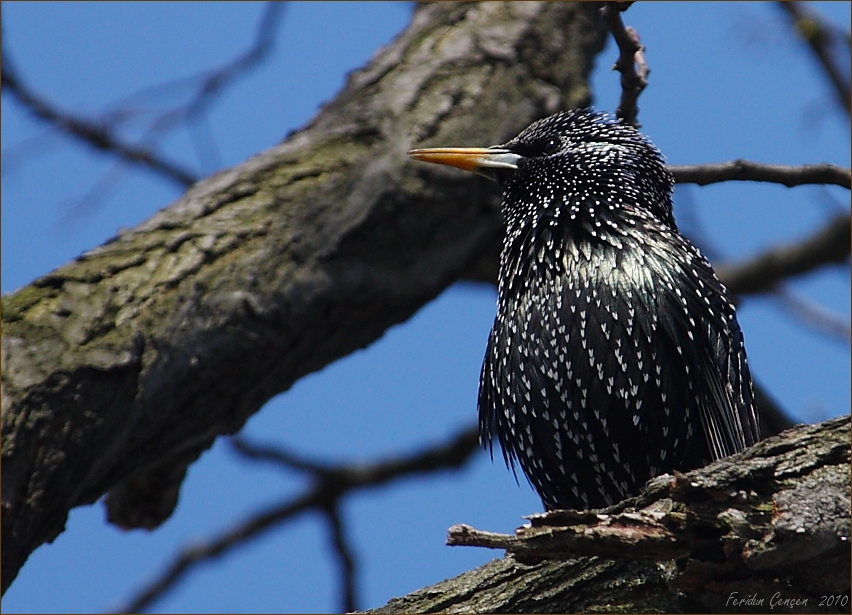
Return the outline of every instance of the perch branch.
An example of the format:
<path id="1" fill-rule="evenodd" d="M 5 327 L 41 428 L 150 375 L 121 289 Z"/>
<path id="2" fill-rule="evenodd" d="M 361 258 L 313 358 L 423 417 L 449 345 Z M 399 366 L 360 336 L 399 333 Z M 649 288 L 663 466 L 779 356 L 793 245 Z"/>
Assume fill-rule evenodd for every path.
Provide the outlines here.
<path id="1" fill-rule="evenodd" d="M 544 612 L 731 612 L 730 596 L 754 595 L 764 600 L 761 611 L 768 611 L 770 598 L 795 602 L 807 612 L 818 612 L 820 596 L 850 594 L 850 418 L 845 416 L 816 425 L 803 425 L 763 441 L 745 451 L 683 475 L 658 477 L 650 481 L 640 496 L 599 511 L 555 511 L 535 516 L 514 536 L 482 532 L 456 525 L 449 538 L 457 544 L 479 544 L 491 548 L 508 548 L 509 556 L 453 578 L 393 600 L 372 613 L 489 612 L 539 613 Z M 833 612 L 849 611 L 836 604 Z"/>

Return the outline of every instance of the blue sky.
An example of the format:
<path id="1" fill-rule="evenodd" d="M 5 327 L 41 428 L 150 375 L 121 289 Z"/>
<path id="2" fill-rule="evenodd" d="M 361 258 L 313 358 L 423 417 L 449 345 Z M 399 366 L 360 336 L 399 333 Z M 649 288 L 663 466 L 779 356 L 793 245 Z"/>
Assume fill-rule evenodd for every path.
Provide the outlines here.
<path id="1" fill-rule="evenodd" d="M 764 3 L 635 3 L 624 19 L 640 32 L 652 73 L 639 107 L 643 129 L 674 165 L 739 159 L 786 164 L 829 162 L 849 167 L 849 126 L 806 48 L 792 37 L 777 7 Z M 246 425 L 245 435 L 327 461 L 368 460 L 435 443 L 474 420 L 478 373 L 494 309 L 495 291 L 487 286 L 457 285 L 372 345 L 306 378 L 273 400 Z M 254 3 L 3 3 L 3 42 L 29 86 L 77 114 L 96 114 L 147 86 L 190 75 L 226 61 L 249 46 L 265 5 Z M 225 529 L 259 507 L 288 497 L 304 486 L 300 477 L 241 462 L 221 440 L 190 469 L 176 514 L 157 531 L 125 533 L 106 524 L 100 503 L 72 511 L 65 533 L 33 554 L 4 598 L 3 612 L 89 612 L 115 608 L 156 574 L 182 545 Z M 95 207 L 78 205 L 114 163 L 49 132 L 4 95 L 2 119 L 2 291 L 8 293 L 112 236 L 118 228 L 136 225 L 181 195 L 173 185 L 145 171 L 123 171 Z M 274 144 L 307 121 L 341 86 L 347 72 L 360 66 L 409 23 L 410 3 L 314 3 L 288 5 L 271 60 L 229 89 L 208 114 L 215 145 L 200 162 L 185 130 L 163 141 L 166 153 L 202 175 L 233 165 Z M 361 607 L 366 608 L 482 564 L 497 553 L 443 546 L 447 527 L 460 521 L 495 531 L 510 531 L 541 504 L 524 482 L 519 486 L 501 463 L 481 454 L 461 473 L 408 481 L 351 497 L 344 510 L 361 568 Z M 337 609 L 337 571 L 322 518 L 307 515 L 222 560 L 199 568 L 154 608 L 159 612 L 322 612 Z M 837 188 L 730 184 L 677 189 L 675 211 L 683 231 L 697 233 L 714 262 L 735 261 L 814 231 L 835 212 L 849 211 L 849 192 Z M 849 346 L 802 325 L 771 298 L 748 298 L 739 311 L 753 373 L 798 421 L 817 421 L 849 412 Z M 835 267 L 796 281 L 789 290 L 848 320 L 849 268 Z M 609 69 L 617 53 L 609 43 L 592 78 L 597 108 L 612 111 L 618 99 L 618 76 Z M 820 3 L 813 6 L 844 29 L 849 30 L 850 3 Z M 146 99 L 148 106 L 174 103 L 174 99 Z"/>

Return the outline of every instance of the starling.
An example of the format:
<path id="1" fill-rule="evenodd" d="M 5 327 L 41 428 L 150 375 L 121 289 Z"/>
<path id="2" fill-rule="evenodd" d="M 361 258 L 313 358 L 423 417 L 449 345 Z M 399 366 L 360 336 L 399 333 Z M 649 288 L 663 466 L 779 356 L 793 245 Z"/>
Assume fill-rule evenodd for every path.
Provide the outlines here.
<path id="1" fill-rule="evenodd" d="M 742 335 L 731 300 L 706 258 L 678 231 L 672 212 L 673 177 L 656 147 L 636 129 L 608 115 L 583 109 L 553 115 L 535 122 L 506 144 L 485 148 L 440 148 L 411 150 L 412 159 L 458 167 L 497 180 L 503 192 L 502 210 L 505 232 L 500 261 L 497 310 L 480 377 L 478 404 L 481 443 L 491 449 L 496 435 L 508 466 L 518 463 L 547 509 L 606 507 L 638 493 L 649 478 L 675 470 L 685 471 L 741 450 L 759 440 L 759 428 Z"/>

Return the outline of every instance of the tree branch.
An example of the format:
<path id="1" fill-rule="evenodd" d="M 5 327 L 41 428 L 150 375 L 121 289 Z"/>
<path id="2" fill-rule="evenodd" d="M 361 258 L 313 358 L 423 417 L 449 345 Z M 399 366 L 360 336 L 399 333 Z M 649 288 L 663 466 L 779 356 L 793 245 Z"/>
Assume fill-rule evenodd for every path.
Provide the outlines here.
<path id="1" fill-rule="evenodd" d="M 377 339 L 389 326 L 403 321 L 457 279 L 501 234 L 498 198 L 482 178 L 466 178 L 410 164 L 404 152 L 420 144 L 458 142 L 503 142 L 540 116 L 589 103 L 588 75 L 606 36 L 594 5 L 534 3 L 420 4 L 409 28 L 348 79 L 346 86 L 301 132 L 241 165 L 200 182 L 175 203 L 147 221 L 3 299 L 2 464 L 4 590 L 32 550 L 62 531 L 69 508 L 97 500 L 108 490 L 109 519 L 125 527 L 153 527 L 169 516 L 184 469 L 221 434 L 236 432 L 270 397 L 290 387 L 297 379 Z"/>
<path id="2" fill-rule="evenodd" d="M 357 584 L 357 567 L 354 552 L 348 540 L 339 508 L 339 503 L 332 508 L 326 510 L 325 516 L 328 523 L 335 551 L 341 572 L 341 585 L 342 589 L 340 600 L 342 613 L 350 613 L 356 611 L 359 607 Z"/>
<path id="3" fill-rule="evenodd" d="M 269 57 L 274 46 L 276 34 L 287 3 L 271 1 L 266 3 L 266 9 L 257 28 L 254 41 L 248 49 L 223 65 L 206 70 L 198 74 L 149 87 L 141 91 L 126 97 L 116 105 L 120 114 L 122 105 L 131 101 L 162 94 L 190 83 L 195 88 L 195 94 L 187 102 L 159 114 L 146 130 L 149 135 L 166 132 L 181 123 L 189 125 L 202 121 L 208 110 L 224 90 L 236 80 L 245 76 Z M 199 153 L 204 151 L 193 138 L 193 144 Z"/>
<path id="4" fill-rule="evenodd" d="M 151 87 L 125 98 L 125 102 L 155 93 L 160 94 L 188 82 L 198 82 L 196 92 L 187 103 L 159 114 L 144 131 L 139 146 L 123 141 L 117 130 L 119 121 L 138 115 L 136 111 L 131 112 L 120 103 L 114 111 L 94 120 L 85 119 L 61 110 L 52 102 L 38 95 L 26 86 L 11 61 L 7 49 L 3 50 L 2 84 L 23 106 L 36 116 L 61 132 L 98 150 L 110 153 L 119 161 L 146 168 L 186 189 L 199 179 L 194 172 L 156 153 L 154 136 L 169 131 L 177 124 L 199 122 L 220 93 L 236 79 L 243 76 L 267 58 L 272 48 L 284 5 L 278 2 L 269 2 L 259 26 L 255 40 L 250 48 L 226 64 L 194 76 Z M 96 193 L 96 187 L 80 202 L 89 202 Z M 200 153 L 205 148 L 196 148 Z"/>
<path id="5" fill-rule="evenodd" d="M 819 164 L 795 166 L 775 165 L 739 160 L 721 163 L 694 165 L 677 165 L 669 166 L 677 183 L 692 183 L 704 185 L 729 181 L 751 181 L 776 183 L 791 187 L 814 184 L 821 185 L 836 185 L 847 188 L 852 187 L 852 172 L 848 169 L 829 164 Z M 496 283 L 500 243 L 496 240 L 482 251 L 481 257 L 469 265 L 463 275 L 464 279 L 492 284 Z"/>
<path id="6" fill-rule="evenodd" d="M 852 226 L 852 220 L 849 215 L 836 217 L 810 236 L 787 245 L 774 247 L 741 263 L 732 265 L 721 265 L 716 268 L 718 276 L 734 295 L 745 295 L 771 291 L 782 281 L 814 270 L 828 264 L 842 264 L 848 260 L 850 253 L 850 230 Z"/>
<path id="7" fill-rule="evenodd" d="M 334 472 L 334 467 L 317 461 L 307 459 L 274 445 L 263 445 L 249 442 L 240 436 L 234 436 L 230 441 L 235 451 L 244 458 L 256 461 L 264 461 L 278 466 L 283 469 L 291 469 L 319 476 L 329 473 Z"/>
<path id="8" fill-rule="evenodd" d="M 616 116 L 625 122 L 637 128 L 641 126 L 638 121 L 638 99 L 642 92 L 647 86 L 647 77 L 650 71 L 645 60 L 644 52 L 645 48 L 641 44 L 638 33 L 633 28 L 625 27 L 620 14 L 629 8 L 634 2 L 612 2 L 607 2 L 601 10 L 601 14 L 609 29 L 619 49 L 620 55 L 613 68 L 621 73 L 621 82 L 622 92 L 620 101 L 616 111 Z"/>
<path id="9" fill-rule="evenodd" d="M 285 503 L 272 506 L 256 512 L 248 519 L 222 534 L 207 541 L 183 549 L 155 580 L 135 595 L 124 605 L 116 609 L 115 613 L 140 613 L 148 608 L 176 585 L 188 572 L 199 564 L 217 559 L 229 553 L 234 547 L 245 544 L 260 537 L 281 523 L 317 506 L 317 496 L 315 492 L 304 494 Z"/>
<path id="10" fill-rule="evenodd" d="M 455 578 L 395 599 L 371 613 L 492 612 L 739 612 L 729 601 L 754 595 L 760 612 L 769 610 L 770 599 L 796 601 L 804 612 L 847 611 L 849 606 L 819 607 L 820 597 L 831 594 L 849 595 L 850 580 L 850 418 L 846 416 L 817 425 L 798 427 L 708 466 L 673 478 L 665 474 L 650 481 L 642 495 L 601 511 L 556 511 L 531 517 L 531 523 L 512 536 L 489 533 L 458 526 L 450 529 L 449 541 L 455 544 L 478 544 L 492 548 L 506 548 L 513 554 Z"/>
<path id="11" fill-rule="evenodd" d="M 831 84 L 835 99 L 848 116 L 852 110 L 850 98 L 850 86 L 848 69 L 844 69 L 839 63 L 847 62 L 850 51 L 850 39 L 848 31 L 841 42 L 841 35 L 800 2 L 789 2 L 785 1 L 776 3 L 779 8 L 785 11 L 797 33 L 810 47 Z M 840 44 L 844 45 L 842 51 L 838 50 Z"/>
<path id="12" fill-rule="evenodd" d="M 121 140 L 106 123 L 84 119 L 58 109 L 50 102 L 39 96 L 24 85 L 14 68 L 7 50 L 3 48 L 2 84 L 5 91 L 13 95 L 18 101 L 38 118 L 52 125 L 61 131 L 100 151 L 106 151 L 131 164 L 143 167 L 155 172 L 185 188 L 197 181 L 195 174 L 182 166 L 157 155 L 149 148 L 132 145 Z"/>
<path id="13" fill-rule="evenodd" d="M 777 297 L 782 306 L 790 312 L 803 324 L 835 340 L 848 345 L 852 342 L 852 330 L 847 317 L 834 313 L 818 304 L 796 294 L 783 287 L 777 288 L 773 294 Z"/>
<path id="14" fill-rule="evenodd" d="M 818 164 L 795 166 L 789 166 L 757 163 L 739 159 L 734 161 L 712 164 L 690 165 L 675 165 L 669 167 L 675 177 L 676 183 L 694 183 L 702 186 L 725 181 L 751 181 L 776 183 L 791 187 L 813 184 L 837 185 L 849 189 L 852 184 L 852 175 L 849 170 L 830 164 Z"/>
<path id="15" fill-rule="evenodd" d="M 313 510 L 322 511 L 330 525 L 333 541 L 341 563 L 345 589 L 342 599 L 347 612 L 355 609 L 357 600 L 354 554 L 345 537 L 338 512 L 341 500 L 358 491 L 387 484 L 399 479 L 442 470 L 462 467 L 478 448 L 478 429 L 474 426 L 464 430 L 448 441 L 412 454 L 380 460 L 371 464 L 331 465 L 299 461 L 298 466 L 315 472 L 313 485 L 302 494 L 253 514 L 250 518 L 203 543 L 183 549 L 154 581 L 141 590 L 116 612 L 136 613 L 148 608 L 173 588 L 175 584 L 199 564 L 215 559 L 240 546 L 257 539 L 286 521 L 300 514 Z M 236 450 L 247 458 L 272 462 L 286 469 L 293 469 L 292 455 L 276 447 L 252 445 L 242 440 Z"/>

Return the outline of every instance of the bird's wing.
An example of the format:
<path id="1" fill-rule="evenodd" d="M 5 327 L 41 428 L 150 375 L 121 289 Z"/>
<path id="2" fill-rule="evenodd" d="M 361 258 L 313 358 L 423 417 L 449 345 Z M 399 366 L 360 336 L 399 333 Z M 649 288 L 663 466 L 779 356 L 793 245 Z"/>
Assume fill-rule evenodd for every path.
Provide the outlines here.
<path id="1" fill-rule="evenodd" d="M 706 436 L 714 458 L 720 458 L 742 450 L 759 440 L 759 430 L 742 334 L 733 305 L 728 299 L 726 290 L 716 276 L 707 260 L 693 247 L 684 240 L 691 259 L 679 271 L 675 270 L 675 286 L 683 290 L 679 293 L 668 293 L 661 298 L 660 311 L 670 316 L 663 322 L 666 334 L 683 345 L 685 362 L 695 374 L 689 374 L 695 383 L 698 403 Z"/>

